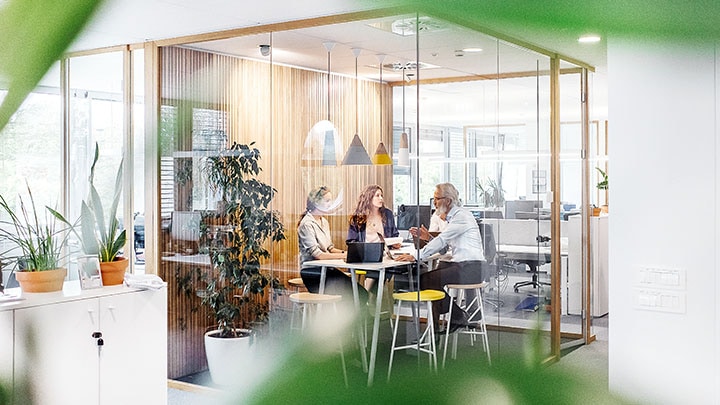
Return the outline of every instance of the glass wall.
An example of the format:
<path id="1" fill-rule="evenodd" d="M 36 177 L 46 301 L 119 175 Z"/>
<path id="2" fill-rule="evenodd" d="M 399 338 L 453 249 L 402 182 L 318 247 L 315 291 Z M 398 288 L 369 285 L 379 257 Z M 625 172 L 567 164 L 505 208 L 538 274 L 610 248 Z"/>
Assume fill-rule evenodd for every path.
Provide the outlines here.
<path id="1" fill-rule="evenodd" d="M 88 190 L 87 180 L 96 141 L 101 152 L 94 182 L 104 199 L 112 195 L 115 172 L 121 160 L 131 163 L 125 166 L 126 185 L 118 212 L 125 228 L 132 231 L 132 243 L 125 248 L 137 273 L 145 270 L 144 252 L 154 248 L 159 268 L 147 267 L 169 282 L 169 378 L 177 378 L 206 369 L 202 333 L 214 324 L 202 302 L 208 288 L 205 277 L 217 270 L 212 254 L 232 244 L 237 225 L 227 219 L 243 201 L 211 171 L 224 159 L 258 150 L 257 179 L 274 189 L 266 209 L 278 215 L 270 229 L 283 231 L 284 238 L 261 245 L 268 251 L 257 266 L 270 280 L 263 297 L 254 298 L 240 316 L 249 320 L 256 309 L 287 318 L 292 310 L 288 291 L 276 288 L 299 276 L 302 258 L 298 225 L 308 213 L 308 201 L 320 190 L 330 198 L 323 214 L 333 246 L 344 251 L 350 238 L 349 219 L 356 213 L 363 190 L 369 185 L 379 185 L 405 248 L 418 254 L 408 228 L 431 224 L 437 183 L 451 183 L 459 193 L 459 204 L 471 214 L 482 236 L 484 307 L 493 352 L 517 346 L 504 332 L 551 331 L 553 312 L 562 314 L 562 331 L 572 338 L 584 332 L 581 316 L 586 296 L 583 262 L 583 223 L 582 208 L 589 198 L 598 206 L 608 201 L 604 191 L 586 186 L 600 182 L 595 166 L 607 169 L 606 156 L 586 167 L 581 154 L 586 133 L 593 157 L 604 147 L 606 124 L 597 121 L 584 131 L 579 68 L 560 63 L 558 117 L 552 116 L 554 84 L 550 57 L 436 18 L 395 16 L 210 41 L 160 47 L 158 138 L 145 139 L 144 80 L 147 74 L 143 51 L 121 51 L 69 58 L 68 216 L 75 219 Z M 1 194 L 22 192 L 21 172 L 33 173 L 31 187 L 42 189 L 43 201 L 60 201 L 62 132 L 59 83 L 37 89 L 3 133 L 0 168 L 7 173 Z M 435 264 L 430 263 L 394 275 L 386 293 L 412 289 Z M 349 152 L 363 147 L 369 160 L 384 147 L 389 153 L 393 164 L 347 164 Z M 155 200 L 159 226 L 155 245 L 145 246 L 145 204 Z M 49 156 L 40 169 L 21 158 L 24 152 L 40 146 Z M 147 180 L 148 163 L 158 163 L 159 179 Z M 549 338 L 542 340 L 542 356 L 551 355 Z M 49 119 L 41 121 L 22 118 L 37 113 Z M 159 155 L 148 155 L 158 143 Z"/>
<path id="2" fill-rule="evenodd" d="M 37 208 L 48 206 L 63 210 L 62 175 L 63 171 L 62 160 L 63 152 L 62 108 L 60 92 L 60 63 L 54 65 L 41 81 L 39 86 L 28 96 L 0 134 L 0 193 L 16 213 L 22 201 L 29 208 L 31 204 L 29 192 L 31 192 Z M 11 270 L 8 266 L 2 268 L 2 282 L 7 287 L 17 286 L 14 282 L 10 282 Z M 3 237 L 0 241 L 0 251 L 10 256 L 19 253 L 10 251 L 11 246 Z M 0 216 L 0 221 L 8 221 L 7 213 L 2 212 Z M 0 101 L 4 98 L 7 91 L 0 88 Z M 44 222 L 46 217 L 42 212 L 38 212 L 39 219 Z"/>

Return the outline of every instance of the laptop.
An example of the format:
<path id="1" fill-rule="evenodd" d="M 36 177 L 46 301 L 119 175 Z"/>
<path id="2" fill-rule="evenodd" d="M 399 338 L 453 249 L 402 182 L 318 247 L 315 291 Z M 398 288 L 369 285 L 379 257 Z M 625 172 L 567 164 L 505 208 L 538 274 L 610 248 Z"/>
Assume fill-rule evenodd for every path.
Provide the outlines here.
<path id="1" fill-rule="evenodd" d="M 385 244 L 382 242 L 349 242 L 347 245 L 347 253 L 345 261 L 349 263 L 378 262 L 382 262 L 385 251 Z"/>

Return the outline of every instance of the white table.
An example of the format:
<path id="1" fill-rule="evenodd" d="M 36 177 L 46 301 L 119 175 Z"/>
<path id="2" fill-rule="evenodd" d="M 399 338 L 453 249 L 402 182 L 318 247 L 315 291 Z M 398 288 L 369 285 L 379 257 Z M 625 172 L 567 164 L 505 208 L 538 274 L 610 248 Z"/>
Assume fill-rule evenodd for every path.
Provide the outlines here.
<path id="1" fill-rule="evenodd" d="M 401 266 L 413 265 L 415 263 L 391 260 L 387 258 L 382 262 L 376 263 L 347 263 L 342 259 L 320 260 L 307 261 L 303 263 L 303 268 L 312 267 L 321 267 L 321 276 L 319 288 L 319 293 L 324 293 L 326 276 L 326 268 L 332 267 L 349 269 L 351 273 L 354 301 L 356 308 L 360 307 L 358 291 L 356 270 L 373 271 L 378 273 L 378 282 L 381 283 L 385 280 L 385 273 L 387 268 Z M 377 291 L 371 347 L 370 360 L 369 365 L 366 358 L 366 342 L 362 337 L 365 335 L 361 333 L 362 359 L 363 367 L 368 373 L 368 386 L 372 385 L 374 377 L 374 371 L 376 360 L 377 345 L 379 332 L 381 305 L 383 296 L 384 288 L 379 284 Z"/>

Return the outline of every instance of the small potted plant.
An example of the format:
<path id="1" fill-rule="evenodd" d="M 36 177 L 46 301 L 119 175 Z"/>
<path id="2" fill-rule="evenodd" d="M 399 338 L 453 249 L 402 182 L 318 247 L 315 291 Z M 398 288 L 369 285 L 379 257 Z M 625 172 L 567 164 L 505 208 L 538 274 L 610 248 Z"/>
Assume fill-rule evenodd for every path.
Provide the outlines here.
<path id="1" fill-rule="evenodd" d="M 597 166 L 596 169 L 599 173 L 601 177 L 600 181 L 597 183 L 596 188 L 599 190 L 603 190 L 607 193 L 605 197 L 606 204 L 604 204 L 600 207 L 600 211 L 606 213 L 608 212 L 607 196 L 608 184 L 608 177 L 607 173 Z"/>
<path id="2" fill-rule="evenodd" d="M 210 315 L 216 320 L 217 328 L 205 333 L 205 345 L 211 377 L 218 384 L 231 384 L 245 366 L 238 357 L 250 346 L 250 331 L 242 327 L 267 318 L 267 305 L 256 301 L 256 296 L 262 296 L 268 287 L 277 287 L 278 282 L 261 269 L 261 262 L 271 256 L 266 247 L 267 241 L 278 242 L 285 239 L 283 226 L 278 212 L 269 209 L 276 190 L 269 185 L 258 180 L 260 151 L 250 145 L 234 144 L 227 150 L 215 156 L 208 157 L 204 170 L 212 190 L 220 193 L 222 200 L 217 215 L 226 235 L 210 243 L 209 254 L 213 269 L 202 277 L 206 287 L 201 293 L 203 305 L 210 309 Z M 244 313 L 250 316 L 246 324 L 240 323 Z"/>
<path id="3" fill-rule="evenodd" d="M 99 158 L 99 147 L 96 142 L 94 157 L 89 176 L 89 192 L 87 200 L 82 202 L 80 218 L 80 233 L 78 234 L 75 227 L 61 216 L 61 220 L 70 225 L 81 242 L 83 252 L 88 255 L 97 255 L 99 259 L 101 275 L 104 286 L 122 284 L 126 268 L 128 267 L 128 259 L 118 255 L 126 243 L 126 230 L 120 230 L 120 223 L 116 215 L 122 189 L 122 175 L 123 161 L 121 161 L 116 174 L 113 198 L 108 211 L 104 208 L 99 194 L 94 185 L 95 168 Z"/>
<path id="4" fill-rule="evenodd" d="M 13 209 L 3 196 L 0 196 L 0 212 L 6 213 L 9 217 L 9 221 L 0 221 L 0 236 L 11 242 L 12 248 L 5 252 L 0 253 L 3 257 L 3 263 L 12 263 L 16 269 L 15 276 L 23 292 L 49 292 L 58 291 L 62 289 L 67 272 L 66 268 L 62 267 L 63 253 L 67 244 L 69 232 L 63 227 L 58 227 L 58 220 L 63 221 L 60 213 L 46 206 L 47 212 L 41 222 L 41 214 L 36 208 L 32 192 L 27 186 L 31 206 L 27 207 L 21 196 L 19 200 L 19 212 Z M 12 255 L 19 250 L 20 255 Z"/>

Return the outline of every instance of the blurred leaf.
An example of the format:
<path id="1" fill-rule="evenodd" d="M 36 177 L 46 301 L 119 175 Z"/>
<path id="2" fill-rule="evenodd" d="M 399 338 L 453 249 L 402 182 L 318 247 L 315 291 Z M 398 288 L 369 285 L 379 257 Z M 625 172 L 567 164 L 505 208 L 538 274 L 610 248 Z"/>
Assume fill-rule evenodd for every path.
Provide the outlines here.
<path id="1" fill-rule="evenodd" d="M 7 87 L 8 92 L 0 107 L 0 131 L 4 128 L 12 115 L 36 86 L 55 61 L 59 60 L 62 54 L 74 40 L 88 21 L 102 0 L 74 0 L 52 1 L 28 0 L 8 0 L 0 9 L 0 81 Z"/>

